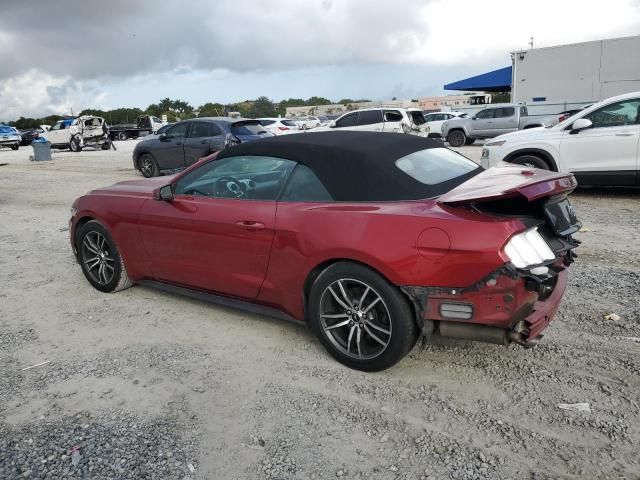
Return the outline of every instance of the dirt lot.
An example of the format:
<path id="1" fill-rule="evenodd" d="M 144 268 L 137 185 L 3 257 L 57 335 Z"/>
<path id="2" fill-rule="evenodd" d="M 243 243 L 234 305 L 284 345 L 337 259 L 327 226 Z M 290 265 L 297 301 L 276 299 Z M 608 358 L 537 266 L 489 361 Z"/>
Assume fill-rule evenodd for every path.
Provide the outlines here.
<path id="1" fill-rule="evenodd" d="M 332 360 L 306 328 L 138 287 L 116 294 L 102 294 L 90 287 L 72 256 L 68 241 L 67 223 L 72 199 L 93 188 L 140 176 L 132 168 L 130 157 L 135 141 L 118 142 L 119 151 L 59 152 L 51 163 L 28 162 L 30 148 L 0 151 L 0 193 L 0 478 L 40 478 L 275 479 L 284 478 L 455 479 L 640 478 L 640 192 L 613 190 L 580 191 L 571 197 L 587 230 L 578 236 L 583 242 L 561 310 L 539 346 L 530 350 L 442 340 L 417 348 L 398 366 L 376 375 L 351 371 Z M 589 402 L 591 413 L 559 409 L 557 404 Z M 481 148 L 468 146 L 465 150 L 477 159 Z M 603 319 L 610 312 L 620 316 L 616 321 Z"/>

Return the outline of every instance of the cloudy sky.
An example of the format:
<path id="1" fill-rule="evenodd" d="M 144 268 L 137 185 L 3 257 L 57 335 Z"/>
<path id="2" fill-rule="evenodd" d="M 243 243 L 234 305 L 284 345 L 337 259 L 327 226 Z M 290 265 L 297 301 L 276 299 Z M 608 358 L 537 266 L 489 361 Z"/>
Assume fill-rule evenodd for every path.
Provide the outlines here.
<path id="1" fill-rule="evenodd" d="M 509 51 L 527 47 L 530 36 L 534 36 L 535 47 L 614 37 L 640 34 L 640 0 L 538 0 L 531 2 L 500 0 L 234 0 L 148 1 L 112 0 L 104 2 L 66 0 L 33 2 L 1 0 L 0 9 L 0 120 L 54 113 L 66 114 L 90 107 L 113 108 L 124 106 L 144 107 L 164 97 L 180 98 L 196 105 L 209 101 L 232 102 L 265 95 L 275 100 L 318 95 L 337 100 L 344 97 L 377 99 L 408 98 L 442 93 L 443 84 L 510 64 Z"/>

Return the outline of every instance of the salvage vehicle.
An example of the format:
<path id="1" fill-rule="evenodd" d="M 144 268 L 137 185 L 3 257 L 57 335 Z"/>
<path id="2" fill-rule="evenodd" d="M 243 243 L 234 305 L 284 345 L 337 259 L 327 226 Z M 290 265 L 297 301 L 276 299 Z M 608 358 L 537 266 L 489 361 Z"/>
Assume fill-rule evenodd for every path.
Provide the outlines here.
<path id="1" fill-rule="evenodd" d="M 87 193 L 71 205 L 70 244 L 88 282 L 100 292 L 114 292 L 138 283 L 264 314 L 309 324 L 332 356 L 349 367 L 369 371 L 384 370 L 402 359 L 412 348 L 421 334 L 428 338 L 434 335 L 529 347 L 538 342 L 557 310 L 567 283 L 567 273 L 577 242 L 570 236 L 581 227 L 566 196 L 576 187 L 574 176 L 516 166 L 487 170 L 434 140 L 405 134 L 339 131 L 273 137 L 230 147 L 172 177 L 127 181 Z"/>
<path id="2" fill-rule="evenodd" d="M 0 147 L 8 147 L 14 150 L 18 150 L 22 139 L 17 129 L 13 127 L 5 125 L 0 125 Z"/>
<path id="3" fill-rule="evenodd" d="M 486 168 L 505 162 L 559 172 L 573 173 L 580 185 L 630 186 L 640 184 L 640 92 L 633 92 L 604 100 L 589 107 L 572 116 L 554 127 L 517 132 L 500 136 L 485 144 L 482 153 L 481 163 Z"/>
<path id="4" fill-rule="evenodd" d="M 145 138 L 136 145 L 132 155 L 134 168 L 147 178 L 157 176 L 164 172 L 175 172 L 183 169 L 195 163 L 201 158 L 221 150 L 227 146 L 272 136 L 257 120 L 220 117 L 203 117 L 175 123 L 160 135 Z"/>
<path id="5" fill-rule="evenodd" d="M 559 115 L 541 116 L 529 116 L 527 107 L 516 104 L 494 104 L 489 107 L 482 109 L 470 117 L 449 119 L 443 123 L 441 132 L 442 138 L 446 139 L 452 147 L 457 147 L 473 144 L 476 139 L 492 138 L 502 134 L 537 127 L 548 127 L 558 123 Z"/>
<path id="6" fill-rule="evenodd" d="M 45 139 L 51 143 L 52 148 L 63 149 L 69 149 L 74 152 L 79 152 L 86 146 L 108 150 L 111 146 L 111 142 L 108 136 L 108 128 L 106 122 L 102 117 L 92 116 L 83 116 L 75 118 L 70 118 L 57 121 L 48 131 L 39 134 L 40 137 Z"/>
<path id="7" fill-rule="evenodd" d="M 109 134 L 111 139 L 123 141 L 128 139 L 157 133 L 165 124 L 160 118 L 149 115 L 142 115 L 137 117 L 135 124 L 117 124 L 109 127 Z"/>
<path id="8" fill-rule="evenodd" d="M 344 130 L 409 133 L 421 136 L 428 136 L 429 132 L 429 128 L 421 110 L 414 108 L 368 108 L 354 111 L 344 114 L 334 121 L 329 122 L 328 129 Z M 326 130 L 326 128 L 321 128 L 317 130 Z"/>

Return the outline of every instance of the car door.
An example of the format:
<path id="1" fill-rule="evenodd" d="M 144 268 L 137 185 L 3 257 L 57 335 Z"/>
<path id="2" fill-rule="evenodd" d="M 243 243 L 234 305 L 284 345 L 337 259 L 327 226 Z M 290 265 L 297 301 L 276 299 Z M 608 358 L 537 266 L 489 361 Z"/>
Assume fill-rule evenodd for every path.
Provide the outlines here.
<path id="1" fill-rule="evenodd" d="M 196 162 L 201 158 L 206 156 L 212 152 L 221 149 L 221 144 L 224 140 L 224 136 L 221 129 L 212 122 L 206 121 L 193 121 L 184 142 L 184 155 L 185 165 L 189 166 Z"/>
<path id="2" fill-rule="evenodd" d="M 281 158 L 238 156 L 208 162 L 183 175 L 172 185 L 174 196 L 172 201 L 148 200 L 140 210 L 140 229 L 154 277 L 159 280 L 248 299 L 257 297 L 266 274 L 275 227 L 276 199 L 295 163 Z"/>
<path id="3" fill-rule="evenodd" d="M 499 108 L 495 108 L 492 122 L 490 132 L 492 136 L 497 136 L 505 133 L 509 133 L 518 130 L 518 125 L 516 121 L 515 107 L 501 107 Z"/>
<path id="4" fill-rule="evenodd" d="M 332 128 L 338 129 L 351 130 L 356 129 L 358 122 L 358 118 L 359 112 L 354 112 L 345 115 L 340 118 L 336 120 L 335 124 Z"/>
<path id="5" fill-rule="evenodd" d="M 65 122 L 69 122 L 64 120 L 59 120 L 45 133 L 41 135 L 53 145 L 68 144 L 69 140 L 69 133 L 68 128 L 65 128 Z"/>
<path id="6" fill-rule="evenodd" d="M 495 109 L 488 108 L 478 111 L 476 115 L 472 117 L 472 130 L 474 135 L 479 137 L 492 135 L 494 114 Z"/>
<path id="7" fill-rule="evenodd" d="M 612 103 L 581 117 L 592 121 L 592 127 L 575 132 L 569 126 L 563 133 L 560 145 L 560 167 L 562 171 L 573 172 L 580 183 L 595 185 L 633 185 L 637 183 L 640 133 L 640 97 Z"/>
<path id="8" fill-rule="evenodd" d="M 152 153 L 157 162 L 160 169 L 176 169 L 185 167 L 184 148 L 184 143 L 188 130 L 190 122 L 180 122 L 167 129 L 165 133 L 158 138 L 158 142 L 154 146 Z"/>
<path id="9" fill-rule="evenodd" d="M 354 130 L 365 131 L 372 131 L 379 132 L 383 131 L 383 119 L 381 110 L 365 110 L 359 112 L 358 123 Z"/>
<path id="10" fill-rule="evenodd" d="M 384 118 L 383 132 L 394 132 L 403 133 L 402 122 L 404 118 L 403 114 L 398 110 L 383 110 L 384 115 L 383 120 Z"/>

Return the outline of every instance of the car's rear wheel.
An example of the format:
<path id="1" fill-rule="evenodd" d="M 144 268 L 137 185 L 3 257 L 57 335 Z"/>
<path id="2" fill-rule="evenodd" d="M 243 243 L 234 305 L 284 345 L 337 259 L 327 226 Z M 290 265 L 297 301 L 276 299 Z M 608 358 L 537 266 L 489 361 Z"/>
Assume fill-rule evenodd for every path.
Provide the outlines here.
<path id="1" fill-rule="evenodd" d="M 103 292 L 115 292 L 130 287 L 132 283 L 127 274 L 124 263 L 115 243 L 104 226 L 96 221 L 89 221 L 81 227 L 77 235 L 77 245 L 78 257 L 84 275 L 93 287 Z"/>
<path id="2" fill-rule="evenodd" d="M 17 144 L 13 145 L 11 147 L 12 150 L 17 150 L 19 149 L 19 145 Z"/>
<path id="3" fill-rule="evenodd" d="M 154 177 L 159 175 L 159 169 L 155 160 L 152 155 L 148 154 L 143 154 L 139 160 L 139 169 L 141 173 L 145 178 L 149 178 Z"/>
<path id="4" fill-rule="evenodd" d="M 365 371 L 379 371 L 390 367 L 402 359 L 415 344 L 418 332 L 408 301 L 399 290 L 380 275 L 367 267 L 352 262 L 339 262 L 330 266 L 320 274 L 314 283 L 309 297 L 308 310 L 310 323 L 320 340 L 334 358 L 348 367 Z"/>
<path id="5" fill-rule="evenodd" d="M 512 163 L 525 166 L 532 168 L 536 168 L 546 170 L 550 170 L 549 164 L 543 159 L 537 156 L 533 155 L 521 155 L 511 160 L 511 164 Z"/>
<path id="6" fill-rule="evenodd" d="M 447 139 L 448 143 L 453 147 L 460 147 L 464 145 L 467 139 L 465 133 L 461 130 L 454 130 L 448 134 Z"/>
<path id="7" fill-rule="evenodd" d="M 117 135 L 118 140 L 123 141 L 127 140 L 128 138 L 128 137 L 127 133 L 122 131 L 123 132 L 119 132 Z"/>

